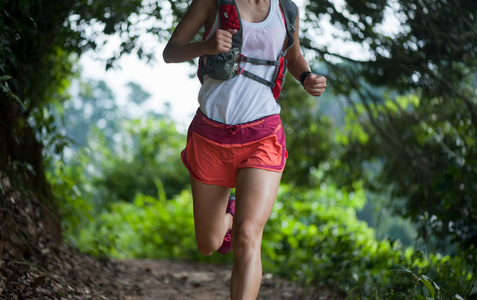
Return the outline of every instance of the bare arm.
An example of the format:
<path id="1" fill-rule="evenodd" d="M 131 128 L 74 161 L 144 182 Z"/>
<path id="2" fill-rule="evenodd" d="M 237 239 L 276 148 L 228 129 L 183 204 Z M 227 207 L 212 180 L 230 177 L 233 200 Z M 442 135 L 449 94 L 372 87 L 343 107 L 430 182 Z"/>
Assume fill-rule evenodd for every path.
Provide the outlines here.
<path id="1" fill-rule="evenodd" d="M 229 51 L 232 43 L 232 35 L 235 31 L 218 29 L 214 34 L 213 37 L 206 41 L 196 42 L 190 42 L 201 27 L 205 25 L 209 17 L 213 15 L 215 16 L 216 8 L 213 0 L 193 0 L 187 12 L 176 28 L 163 52 L 163 58 L 166 63 L 175 63 L 184 62 L 206 54 L 215 54 Z"/>
<path id="2" fill-rule="evenodd" d="M 300 47 L 299 36 L 299 14 L 295 21 L 295 26 L 296 30 L 293 34 L 294 38 L 294 45 L 287 51 L 286 58 L 288 61 L 288 69 L 295 79 L 300 80 L 300 77 L 303 72 L 310 71 L 310 67 L 308 63 L 304 58 L 301 51 Z M 326 79 L 324 76 L 318 75 L 311 73 L 305 79 L 303 86 L 308 93 L 313 96 L 320 96 L 324 91 L 326 87 Z"/>

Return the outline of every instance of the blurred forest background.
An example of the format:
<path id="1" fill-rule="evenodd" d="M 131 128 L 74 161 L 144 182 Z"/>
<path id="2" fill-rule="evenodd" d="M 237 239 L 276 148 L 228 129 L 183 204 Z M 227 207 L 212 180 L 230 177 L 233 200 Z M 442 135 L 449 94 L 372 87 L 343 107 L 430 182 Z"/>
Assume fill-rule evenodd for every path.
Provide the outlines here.
<path id="1" fill-rule="evenodd" d="M 280 102 L 290 155 L 274 210 L 265 230 L 262 254 L 266 271 L 307 285 L 331 287 L 346 294 L 349 299 L 475 299 L 477 295 L 477 4 L 474 0 L 430 0 L 408 1 L 390 0 L 358 1 L 308 0 L 302 13 L 302 48 L 314 71 L 327 77 L 329 86 L 321 98 L 310 98 L 293 78 L 288 78 Z M 117 106 L 117 96 L 105 81 L 82 78 L 78 65 L 79 58 L 86 53 L 103 51 L 110 35 L 122 41 L 116 50 L 104 63 L 105 69 L 114 68 L 123 55 L 135 55 L 152 64 L 188 5 L 188 1 L 170 0 L 90 1 L 0 0 L 0 175 L 1 179 L 0 232 L 3 244 L 0 249 L 5 267 L 12 266 L 4 256 L 24 237 L 21 226 L 7 220 L 14 218 L 17 204 L 10 196 L 12 190 L 20 191 L 41 213 L 23 217 L 43 221 L 40 235 L 65 243 L 97 257 L 174 259 L 221 263 L 231 263 L 232 255 L 203 257 L 196 250 L 188 175 L 178 155 L 185 145 L 185 132 L 169 115 L 145 111 L 141 117 L 131 117 L 126 107 Z M 152 95 L 142 87 L 139 79 L 128 84 L 128 105 L 141 106 Z M 144 37 L 157 43 L 152 49 L 144 45 Z"/>

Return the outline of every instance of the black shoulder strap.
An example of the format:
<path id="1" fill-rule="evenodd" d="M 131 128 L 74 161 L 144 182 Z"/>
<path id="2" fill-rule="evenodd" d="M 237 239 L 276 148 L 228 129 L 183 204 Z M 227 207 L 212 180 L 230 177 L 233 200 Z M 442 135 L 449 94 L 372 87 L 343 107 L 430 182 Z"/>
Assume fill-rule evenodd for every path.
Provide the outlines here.
<path id="1" fill-rule="evenodd" d="M 293 47 L 294 41 L 293 34 L 296 30 L 294 26 L 298 13 L 298 8 L 295 3 L 291 0 L 279 0 L 280 4 L 281 4 L 285 19 L 286 27 L 288 41 L 284 51 L 284 54 L 292 45 Z"/>

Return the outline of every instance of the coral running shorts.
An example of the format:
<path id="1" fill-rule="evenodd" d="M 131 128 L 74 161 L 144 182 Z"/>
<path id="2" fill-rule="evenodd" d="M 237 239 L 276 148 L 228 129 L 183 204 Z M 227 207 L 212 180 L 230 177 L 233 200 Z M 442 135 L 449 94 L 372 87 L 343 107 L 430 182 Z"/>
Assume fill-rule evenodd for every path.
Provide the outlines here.
<path id="1" fill-rule="evenodd" d="M 217 122 L 208 118 L 198 110 L 188 129 L 187 144 L 181 155 L 184 164 L 195 179 L 202 183 L 222 186 L 232 188 L 236 186 L 236 172 L 242 168 L 256 168 L 278 172 L 282 172 L 285 166 L 287 155 L 285 138 L 280 116 L 273 115 L 247 123 L 235 125 L 229 125 Z"/>

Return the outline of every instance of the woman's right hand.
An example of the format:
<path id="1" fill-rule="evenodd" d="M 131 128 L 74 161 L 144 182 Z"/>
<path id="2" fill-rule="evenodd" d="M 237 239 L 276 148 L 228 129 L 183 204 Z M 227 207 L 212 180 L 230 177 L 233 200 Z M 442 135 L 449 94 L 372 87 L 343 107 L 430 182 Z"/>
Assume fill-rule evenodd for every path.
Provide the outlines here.
<path id="1" fill-rule="evenodd" d="M 221 29 L 217 29 L 211 38 L 205 41 L 206 49 L 207 54 L 214 55 L 220 53 L 225 53 L 229 51 L 232 46 L 232 36 L 238 31 L 234 29 L 229 29 L 225 30 Z"/>

